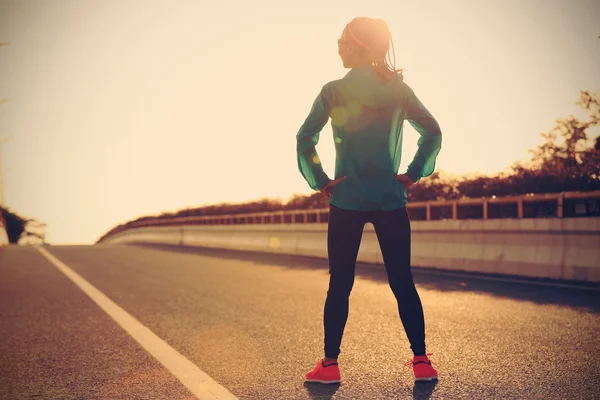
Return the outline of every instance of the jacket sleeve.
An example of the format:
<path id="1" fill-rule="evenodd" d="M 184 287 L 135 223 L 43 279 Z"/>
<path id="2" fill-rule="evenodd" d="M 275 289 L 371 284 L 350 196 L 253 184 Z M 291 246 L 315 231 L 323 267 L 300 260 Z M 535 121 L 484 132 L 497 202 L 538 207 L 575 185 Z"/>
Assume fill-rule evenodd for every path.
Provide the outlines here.
<path id="1" fill-rule="evenodd" d="M 316 150 L 316 146 L 319 140 L 321 130 L 328 121 L 330 113 L 330 107 L 326 98 L 327 84 L 322 89 L 313 104 L 309 114 L 296 136 L 297 140 L 297 157 L 298 167 L 301 173 L 312 189 L 319 190 L 328 184 L 331 180 L 324 171 Z"/>
<path id="2" fill-rule="evenodd" d="M 432 174 L 435 168 L 436 159 L 441 149 L 442 137 L 441 130 L 437 121 L 417 97 L 414 92 L 409 86 L 405 84 L 406 94 L 404 107 L 406 112 L 406 119 L 420 135 L 418 142 L 418 149 L 413 160 L 408 166 L 406 174 L 415 182 Z"/>

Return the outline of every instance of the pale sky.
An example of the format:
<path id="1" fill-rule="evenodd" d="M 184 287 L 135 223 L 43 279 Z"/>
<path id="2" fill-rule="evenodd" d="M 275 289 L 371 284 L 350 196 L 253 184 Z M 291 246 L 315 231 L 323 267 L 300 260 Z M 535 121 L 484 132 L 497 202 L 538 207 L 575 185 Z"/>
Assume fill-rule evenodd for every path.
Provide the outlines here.
<path id="1" fill-rule="evenodd" d="M 91 243 L 114 225 L 142 216 L 208 204 L 254 200 L 264 197 L 288 199 L 294 194 L 312 193 L 297 168 L 294 138 L 322 85 L 346 74 L 337 53 L 337 40 L 346 23 L 356 16 L 384 17 L 392 30 L 398 66 L 404 68 L 405 80 L 439 121 L 445 138 L 436 169 L 452 174 L 498 172 L 528 156 L 528 150 L 543 142 L 540 133 L 553 129 L 556 119 L 580 112 L 574 103 L 582 89 L 600 90 L 600 3 L 596 0 L 368 0 L 240 1 L 56 0 L 0 1 L 0 42 L 11 42 L 0 48 L 0 97 L 11 100 L 0 105 L 0 138 L 11 138 L 2 148 L 6 205 L 21 214 L 48 223 L 47 239 L 54 244 Z M 326 171 L 333 178 L 334 149 L 330 126 L 325 127 L 317 148 Z M 407 122 L 401 173 L 416 151 L 417 134 Z"/>

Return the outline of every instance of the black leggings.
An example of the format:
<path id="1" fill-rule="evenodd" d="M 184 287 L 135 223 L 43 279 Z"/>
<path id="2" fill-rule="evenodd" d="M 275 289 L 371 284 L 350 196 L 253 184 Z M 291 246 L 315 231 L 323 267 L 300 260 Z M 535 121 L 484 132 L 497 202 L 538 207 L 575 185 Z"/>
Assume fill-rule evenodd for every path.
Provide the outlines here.
<path id="1" fill-rule="evenodd" d="M 425 329 L 422 305 L 414 284 L 410 264 L 411 234 L 410 221 L 405 207 L 391 211 L 358 211 L 346 210 L 330 205 L 328 228 L 328 251 L 330 280 L 324 310 L 325 356 L 329 358 L 338 358 L 344 329 L 348 317 L 349 297 L 354 282 L 355 266 L 365 223 L 369 222 L 373 224 L 379 243 L 388 277 L 389 284 L 397 300 L 400 317 L 414 355 L 425 355 Z"/>

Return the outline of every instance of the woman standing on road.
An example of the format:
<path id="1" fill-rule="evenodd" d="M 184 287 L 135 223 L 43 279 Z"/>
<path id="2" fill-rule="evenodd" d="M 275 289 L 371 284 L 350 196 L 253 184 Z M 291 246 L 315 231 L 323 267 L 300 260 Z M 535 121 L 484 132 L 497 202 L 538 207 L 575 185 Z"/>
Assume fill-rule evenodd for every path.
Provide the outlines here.
<path id="1" fill-rule="evenodd" d="M 355 266 L 365 223 L 370 222 L 374 225 L 391 288 L 397 300 L 400 318 L 414 354 L 413 360 L 406 364 L 412 366 L 416 380 L 437 380 L 437 372 L 432 366 L 425 349 L 425 329 L 422 305 L 413 281 L 410 261 L 411 239 L 410 223 L 406 208 L 408 187 L 434 171 L 435 160 L 441 148 L 441 133 L 438 123 L 403 80 L 402 71 L 395 68 L 395 54 L 388 52 L 392 36 L 384 20 L 359 17 L 347 24 L 338 42 L 339 54 L 345 67 L 351 70 L 341 79 L 330 82 L 323 86 L 297 136 L 298 167 L 311 188 L 324 194 L 329 200 L 330 210 L 328 226 L 329 287 L 324 308 L 324 356 L 306 376 L 306 382 L 340 383 L 340 373 L 337 360 L 348 314 L 349 296 L 354 282 Z M 320 132 L 331 117 L 336 152 L 335 179 L 331 180 L 324 172 L 315 148 L 318 142 Z M 398 174 L 401 156 L 403 120 L 408 120 L 421 136 L 418 142 L 418 151 L 404 174 Z"/>

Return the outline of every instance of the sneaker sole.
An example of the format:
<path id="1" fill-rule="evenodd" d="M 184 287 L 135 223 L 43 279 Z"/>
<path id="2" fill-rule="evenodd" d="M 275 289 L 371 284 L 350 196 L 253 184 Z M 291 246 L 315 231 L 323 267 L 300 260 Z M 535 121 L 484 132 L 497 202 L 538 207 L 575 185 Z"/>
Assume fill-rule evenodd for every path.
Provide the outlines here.
<path id="1" fill-rule="evenodd" d="M 321 380 L 309 379 L 305 379 L 305 382 L 314 383 L 330 384 L 341 383 L 341 380 Z"/>

